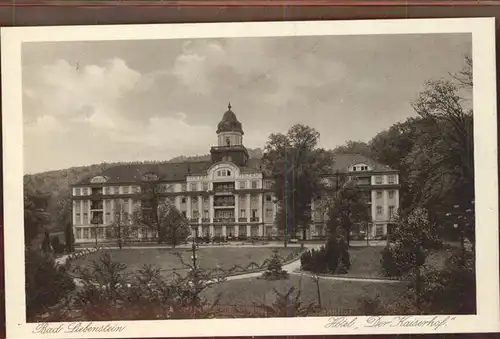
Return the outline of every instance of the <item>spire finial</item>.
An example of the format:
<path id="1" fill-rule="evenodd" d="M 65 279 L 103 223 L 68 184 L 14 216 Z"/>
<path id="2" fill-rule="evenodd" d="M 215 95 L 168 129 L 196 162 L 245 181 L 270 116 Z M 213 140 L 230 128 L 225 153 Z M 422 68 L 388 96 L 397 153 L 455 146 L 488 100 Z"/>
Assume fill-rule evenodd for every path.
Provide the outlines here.
<path id="1" fill-rule="evenodd" d="M 232 107 L 230 101 L 228 104 L 228 110 L 231 110 Z"/>

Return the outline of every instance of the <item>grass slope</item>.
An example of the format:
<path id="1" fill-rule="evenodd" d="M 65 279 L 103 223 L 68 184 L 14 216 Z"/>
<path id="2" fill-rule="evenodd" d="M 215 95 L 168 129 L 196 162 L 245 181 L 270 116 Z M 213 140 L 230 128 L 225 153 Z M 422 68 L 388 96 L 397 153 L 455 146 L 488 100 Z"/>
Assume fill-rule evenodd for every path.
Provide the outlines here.
<path id="1" fill-rule="evenodd" d="M 169 248 L 156 249 L 154 248 L 145 248 L 143 249 L 136 249 L 108 250 L 113 261 L 120 262 L 127 265 L 127 272 L 133 272 L 140 268 L 146 264 L 151 265 L 166 272 L 170 272 L 174 269 L 184 269 L 178 257 L 173 253 L 181 253 L 183 260 L 188 263 L 191 263 L 191 250 L 184 248 L 175 249 Z M 214 269 L 218 265 L 225 270 L 237 265 L 244 267 L 253 262 L 260 265 L 272 255 L 273 248 L 269 247 L 221 248 L 200 248 L 198 251 L 198 261 L 201 268 L 208 269 Z M 90 255 L 86 257 L 73 262 L 74 265 L 87 265 L 93 260 L 98 260 L 103 253 L 102 251 Z M 292 252 L 301 250 L 298 248 L 278 248 L 280 255 L 285 257 Z"/>
<path id="2" fill-rule="evenodd" d="M 252 278 L 227 281 L 216 286 L 206 292 L 205 296 L 210 300 L 214 300 L 220 292 L 221 296 L 220 305 L 235 305 L 251 307 L 255 304 L 259 305 L 262 304 L 271 305 L 275 300 L 274 288 L 281 293 L 288 291 L 292 286 L 301 291 L 301 299 L 305 304 L 318 302 L 316 283 L 310 278 L 305 276 L 291 275 L 288 280 L 270 281 L 262 279 Z M 320 285 L 322 308 L 336 314 L 354 315 L 358 312 L 360 299 L 367 297 L 373 298 L 379 296 L 381 300 L 391 303 L 397 300 L 398 296 L 405 292 L 406 288 L 405 284 L 396 284 L 350 281 L 337 281 L 321 279 Z"/>

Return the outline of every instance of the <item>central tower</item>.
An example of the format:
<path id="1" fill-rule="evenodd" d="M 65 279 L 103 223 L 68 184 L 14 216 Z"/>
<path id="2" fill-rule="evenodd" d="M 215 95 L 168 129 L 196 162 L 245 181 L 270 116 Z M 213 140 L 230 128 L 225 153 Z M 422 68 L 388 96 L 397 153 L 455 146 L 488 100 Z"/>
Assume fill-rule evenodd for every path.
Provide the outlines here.
<path id="1" fill-rule="evenodd" d="M 229 103 L 228 107 L 217 127 L 217 132 L 218 141 L 217 146 L 211 147 L 211 156 L 212 162 L 229 161 L 239 166 L 244 166 L 247 162 L 249 157 L 247 149 L 243 145 L 242 141 L 244 132 L 243 133 L 242 125 L 238 120 L 235 114 L 232 110 L 231 104 Z"/>

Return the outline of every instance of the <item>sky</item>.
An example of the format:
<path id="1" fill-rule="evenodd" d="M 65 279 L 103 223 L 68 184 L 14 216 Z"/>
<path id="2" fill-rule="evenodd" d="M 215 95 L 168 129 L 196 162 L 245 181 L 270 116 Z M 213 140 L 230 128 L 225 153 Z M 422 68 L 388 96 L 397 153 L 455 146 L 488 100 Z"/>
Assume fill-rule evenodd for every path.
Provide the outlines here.
<path id="1" fill-rule="evenodd" d="M 166 160 L 181 155 L 207 154 L 211 146 L 217 144 L 216 127 L 230 103 L 244 130 L 243 144 L 250 148 L 264 147 L 270 133 L 285 132 L 295 123 L 307 124 L 320 132 L 320 147 L 333 148 L 349 140 L 368 141 L 378 133 L 415 114 L 410 104 L 424 88 L 425 80 L 444 78 L 462 69 L 465 55 L 471 55 L 471 34 L 419 34 L 415 35 L 326 36 L 211 39 L 190 39 L 72 42 L 36 42 L 23 44 L 22 55 L 24 159 L 25 174 L 104 162 Z"/>

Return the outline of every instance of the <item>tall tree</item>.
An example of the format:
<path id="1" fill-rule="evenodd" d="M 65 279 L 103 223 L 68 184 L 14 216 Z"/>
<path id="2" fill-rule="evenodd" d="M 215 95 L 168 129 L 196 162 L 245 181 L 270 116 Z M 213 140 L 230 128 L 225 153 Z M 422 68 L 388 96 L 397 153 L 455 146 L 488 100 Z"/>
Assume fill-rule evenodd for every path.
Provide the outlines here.
<path id="1" fill-rule="evenodd" d="M 74 245 L 74 238 L 72 224 L 72 215 L 73 205 L 70 195 L 65 195 L 67 196 L 62 196 L 57 199 L 56 204 L 57 208 L 56 217 L 57 228 L 61 227 L 64 229 L 65 235 L 66 248 L 68 252 L 72 252 Z"/>
<path id="2" fill-rule="evenodd" d="M 165 241 L 171 244 L 174 249 L 176 245 L 181 244 L 181 243 L 186 240 L 190 233 L 189 222 L 177 208 L 173 204 L 168 201 L 164 201 L 164 202 L 160 204 L 158 211 L 159 235 L 162 239 L 162 241 Z"/>
<path id="3" fill-rule="evenodd" d="M 160 227 L 158 211 L 161 203 L 160 186 L 156 181 L 144 181 L 141 186 L 141 191 L 138 197 L 140 203 L 140 207 L 134 211 L 133 216 L 134 222 L 151 230 L 155 233 L 159 244 L 165 240 L 165 237 Z"/>
<path id="4" fill-rule="evenodd" d="M 350 241 L 350 234 L 354 225 L 358 224 L 371 222 L 371 214 L 369 210 L 369 206 L 365 197 L 358 187 L 355 180 L 348 180 L 338 192 L 333 200 L 328 212 L 328 227 L 331 234 L 335 234 L 339 225 L 348 245 Z"/>
<path id="5" fill-rule="evenodd" d="M 24 196 L 24 226 L 25 246 L 29 247 L 34 239 L 38 236 L 42 228 L 50 223 L 50 215 L 46 212 L 49 196 L 36 191 L 28 192 L 25 189 Z"/>
<path id="6" fill-rule="evenodd" d="M 114 219 L 111 228 L 113 231 L 113 235 L 116 239 L 118 247 L 121 249 L 130 235 L 131 229 L 132 218 L 130 213 L 126 211 L 125 204 L 121 199 L 117 199 L 119 200 L 115 200 Z"/>
<path id="7" fill-rule="evenodd" d="M 418 114 L 425 119 L 432 122 L 437 133 L 433 135 L 420 138 L 418 143 L 413 149 L 407 160 L 412 163 L 412 172 L 410 176 L 410 180 L 427 188 L 420 197 L 421 203 L 428 204 L 437 201 L 444 201 L 450 204 L 458 204 L 464 207 L 470 206 L 474 200 L 474 169 L 473 138 L 473 113 L 469 98 L 472 87 L 472 61 L 466 57 L 466 64 L 463 70 L 454 76 L 452 80 L 431 80 L 425 83 L 426 88 L 413 103 L 413 107 Z M 464 231 L 469 240 L 474 241 L 475 224 L 470 222 Z"/>
<path id="8" fill-rule="evenodd" d="M 370 152 L 373 159 L 379 162 L 399 171 L 400 177 L 404 179 L 400 181 L 401 186 L 400 191 L 400 209 L 405 211 L 411 208 L 413 203 L 415 192 L 411 192 L 407 179 L 412 168 L 412 163 L 406 161 L 408 154 L 410 154 L 419 137 L 423 135 L 431 135 L 436 133 L 433 123 L 426 119 L 419 117 L 412 117 L 401 123 L 396 123 L 388 129 L 379 133 L 369 142 Z"/>
<path id="9" fill-rule="evenodd" d="M 305 239 L 311 220 L 311 201 L 324 189 L 323 176 L 331 172 L 332 158 L 331 153 L 317 147 L 320 135 L 314 128 L 298 124 L 291 127 L 286 134 L 271 134 L 264 150 L 263 163 L 267 175 L 273 179 L 273 188 L 280 210 L 277 220 L 278 227 L 288 233 L 294 233 L 301 230 Z"/>

